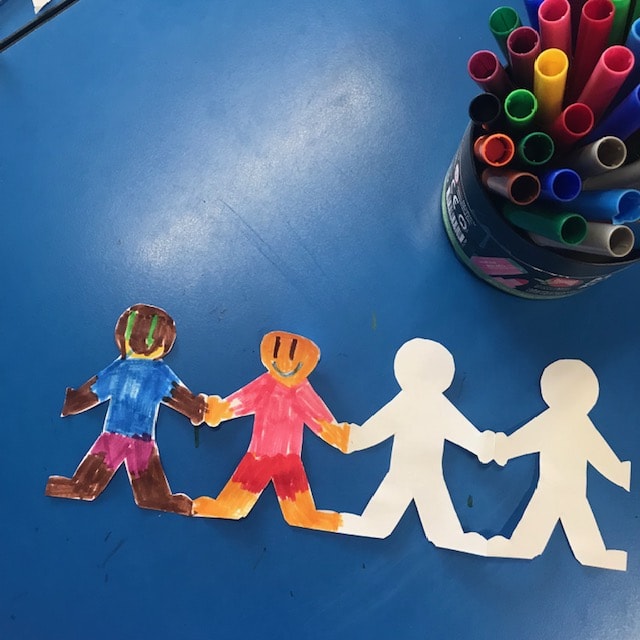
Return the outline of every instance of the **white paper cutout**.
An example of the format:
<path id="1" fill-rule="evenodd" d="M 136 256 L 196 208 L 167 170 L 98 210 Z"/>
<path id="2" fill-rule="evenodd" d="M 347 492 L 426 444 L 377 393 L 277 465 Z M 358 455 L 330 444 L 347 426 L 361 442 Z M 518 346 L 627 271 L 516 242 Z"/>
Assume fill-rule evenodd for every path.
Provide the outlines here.
<path id="1" fill-rule="evenodd" d="M 535 491 L 520 521 L 509 540 L 499 535 L 490 539 L 488 545 L 489 554 L 493 556 L 520 558 L 534 558 L 543 552 L 556 524 L 560 520 L 576 559 L 584 565 L 625 571 L 627 563 L 627 555 L 625 551 L 606 548 L 586 495 L 587 461 L 610 481 L 630 491 L 631 462 L 621 462 L 596 428 L 587 415 L 596 403 L 599 393 L 598 380 L 593 371 L 581 360 L 557 360 L 544 370 L 540 381 L 542 395 L 549 408 L 511 435 L 496 434 L 496 461 L 503 466 L 511 458 L 539 451 L 540 461 L 540 477 Z"/>
<path id="2" fill-rule="evenodd" d="M 425 535 L 435 546 L 487 556 L 487 541 L 478 533 L 464 533 L 451 500 L 443 475 L 442 462 L 445 440 L 453 442 L 474 453 L 485 463 L 493 458 L 494 436 L 492 432 L 480 433 L 443 394 L 453 380 L 455 368 L 452 355 L 439 343 L 426 339 L 416 338 L 405 343 L 397 352 L 394 363 L 394 371 L 401 390 L 392 400 L 360 427 L 354 425 L 351 430 L 348 452 L 365 449 L 394 436 L 389 470 L 361 516 L 344 513 L 340 533 L 380 538 L 390 535 L 412 500 L 415 502 Z"/>
<path id="3" fill-rule="evenodd" d="M 34 11 L 36 14 L 45 6 L 51 2 L 51 0 L 33 0 L 33 3 Z"/>

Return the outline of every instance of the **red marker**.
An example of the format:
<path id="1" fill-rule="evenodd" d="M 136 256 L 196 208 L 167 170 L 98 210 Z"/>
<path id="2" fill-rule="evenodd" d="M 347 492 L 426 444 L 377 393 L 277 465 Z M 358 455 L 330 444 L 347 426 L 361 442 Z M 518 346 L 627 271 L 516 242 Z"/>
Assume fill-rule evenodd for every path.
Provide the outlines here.
<path id="1" fill-rule="evenodd" d="M 568 0 L 544 0 L 540 6 L 538 12 L 540 35 L 542 49 L 554 48 L 562 50 L 571 59 L 572 51 L 571 12 Z"/>
<path id="2" fill-rule="evenodd" d="M 541 51 L 540 37 L 537 31 L 530 27 L 524 26 L 513 30 L 507 39 L 507 48 L 512 78 L 518 86 L 528 89 L 532 89 L 533 85 L 533 70 L 535 60 Z"/>
<path id="3" fill-rule="evenodd" d="M 588 134 L 592 129 L 594 125 L 594 116 L 590 107 L 582 103 L 573 103 L 565 108 L 554 121 L 550 127 L 549 132 L 553 139 L 559 151 L 566 151 L 574 144 Z"/>
<path id="4" fill-rule="evenodd" d="M 576 102 L 578 97 L 586 83 L 600 56 L 606 47 L 613 22 L 615 10 L 614 6 L 610 0 L 587 0 L 582 9 L 573 60 L 569 70 L 568 87 L 566 98 L 568 102 Z"/>
<path id="5" fill-rule="evenodd" d="M 596 122 L 602 116 L 627 77 L 633 68 L 635 59 L 630 49 L 620 45 L 615 45 L 608 48 L 603 52 L 590 77 L 580 95 L 577 101 L 588 105 L 592 109 Z"/>
<path id="6" fill-rule="evenodd" d="M 474 143 L 474 154 L 480 161 L 493 167 L 502 167 L 508 164 L 513 159 L 515 152 L 515 145 L 512 139 L 505 134 L 501 133 L 479 136 Z"/>
<path id="7" fill-rule="evenodd" d="M 503 98 L 514 88 L 504 68 L 494 53 L 487 50 L 481 50 L 473 53 L 468 62 L 468 72 L 470 76 L 483 90 Z"/>

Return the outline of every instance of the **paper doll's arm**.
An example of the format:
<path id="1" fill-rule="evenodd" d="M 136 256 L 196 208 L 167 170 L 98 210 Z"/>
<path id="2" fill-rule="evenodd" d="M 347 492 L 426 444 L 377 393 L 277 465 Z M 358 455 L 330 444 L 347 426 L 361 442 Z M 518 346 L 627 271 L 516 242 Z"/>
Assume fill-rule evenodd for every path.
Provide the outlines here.
<path id="1" fill-rule="evenodd" d="M 495 452 L 494 459 L 499 465 L 504 466 L 508 460 L 528 454 L 539 452 L 541 448 L 543 436 L 544 426 L 540 419 L 543 413 L 526 424 L 509 436 L 503 433 L 496 433 L 495 442 Z"/>
<path id="2" fill-rule="evenodd" d="M 399 414 L 400 407 L 392 400 L 367 420 L 359 427 L 356 425 L 351 425 L 349 440 L 347 448 L 348 453 L 365 449 L 377 445 L 395 434 L 398 429 L 401 428 L 402 418 Z"/>
<path id="3" fill-rule="evenodd" d="M 600 432 L 596 429 L 594 425 L 589 424 L 588 437 L 585 442 L 586 446 L 586 451 L 589 461 L 597 470 L 601 474 L 610 481 L 614 483 L 628 491 L 630 490 L 631 468 L 631 461 L 621 461 L 613 451 Z"/>
<path id="4" fill-rule="evenodd" d="M 458 445 L 476 455 L 481 462 L 486 464 L 494 459 L 494 446 L 495 434 L 491 431 L 479 431 L 472 422 L 467 419 L 459 410 L 451 405 L 451 410 L 446 412 L 445 425 L 445 435 L 446 439 Z"/>
<path id="5" fill-rule="evenodd" d="M 163 403 L 189 418 L 194 425 L 200 425 L 204 420 L 205 413 L 207 406 L 207 398 L 204 394 L 197 395 L 193 394 L 186 386 L 179 382 L 173 382 L 170 394 L 170 396 L 163 398 Z"/>
<path id="6" fill-rule="evenodd" d="M 61 413 L 62 417 L 78 414 L 100 404 L 98 396 L 92 389 L 92 387 L 98 379 L 97 376 L 93 376 L 79 388 L 75 389 L 68 387 L 65 393 L 65 397 Z"/>

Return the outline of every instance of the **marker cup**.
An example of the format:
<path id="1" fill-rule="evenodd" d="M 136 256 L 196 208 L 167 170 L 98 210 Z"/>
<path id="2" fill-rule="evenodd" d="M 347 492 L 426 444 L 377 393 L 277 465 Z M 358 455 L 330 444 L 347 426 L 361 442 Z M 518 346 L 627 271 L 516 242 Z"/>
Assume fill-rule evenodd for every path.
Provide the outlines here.
<path id="1" fill-rule="evenodd" d="M 458 258 L 479 278 L 501 290 L 523 298 L 539 300 L 565 297 L 582 291 L 640 260 L 640 248 L 635 248 L 628 256 L 620 258 L 592 253 L 578 254 L 577 244 L 572 251 L 561 251 L 534 243 L 526 230 L 517 228 L 507 220 L 503 212 L 505 206 L 514 207 L 504 197 L 484 187 L 481 178 L 483 167 L 474 157 L 473 142 L 484 131 L 470 123 L 443 181 L 442 210 L 445 230 Z M 533 210 L 545 212 L 547 208 L 581 214 L 571 203 L 563 205 L 556 203 L 553 207 L 543 200 L 537 200 L 532 206 L 514 208 L 518 210 Z M 566 244 L 567 232 L 583 234 L 584 224 L 575 218 L 569 218 L 570 227 L 559 225 L 562 244 Z M 497 183 L 497 169 L 484 169 L 492 172 Z M 547 219 L 536 222 L 547 224 Z M 578 236 L 570 235 L 570 241 Z"/>

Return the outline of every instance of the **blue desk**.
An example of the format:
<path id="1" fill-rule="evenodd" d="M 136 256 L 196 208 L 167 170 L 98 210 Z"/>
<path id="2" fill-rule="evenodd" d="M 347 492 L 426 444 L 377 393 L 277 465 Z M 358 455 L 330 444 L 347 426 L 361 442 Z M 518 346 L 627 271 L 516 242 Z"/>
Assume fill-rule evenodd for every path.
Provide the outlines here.
<path id="1" fill-rule="evenodd" d="M 322 360 L 310 380 L 339 420 L 361 423 L 398 392 L 391 363 L 399 345 L 417 335 L 442 342 L 456 357 L 456 378 L 447 396 L 479 427 L 510 432 L 544 409 L 538 384 L 543 367 L 559 358 L 582 358 L 597 372 L 602 390 L 591 418 L 619 456 L 640 465 L 637 384 L 640 379 L 637 272 L 634 267 L 576 297 L 538 302 L 514 298 L 481 282 L 458 262 L 444 233 L 439 207 L 443 177 L 466 125 L 466 103 L 478 91 L 466 76 L 466 60 L 473 50 L 495 46 L 484 24 L 496 2 L 434 4 L 421 0 L 235 2 L 230 0 L 179 2 L 83 0 L 0 56 L 0 155 L 3 384 L 0 393 L 1 428 L 0 638 L 318 638 L 631 639 L 640 633 L 640 507 L 636 480 L 629 494 L 589 470 L 589 498 L 608 546 L 630 551 L 626 574 L 578 565 L 559 526 L 542 556 L 530 562 L 475 557 L 436 548 L 426 540 L 412 506 L 389 539 L 371 540 L 292 528 L 284 522 L 270 488 L 247 518 L 238 522 L 196 519 L 138 509 L 122 469 L 96 503 L 56 500 L 43 496 L 49 474 L 70 474 L 100 431 L 105 407 L 63 420 L 59 416 L 66 386 L 77 386 L 117 357 L 112 330 L 119 313 L 136 301 L 167 308 L 177 322 L 178 340 L 166 362 L 196 392 L 227 395 L 261 373 L 258 342 L 269 329 L 284 329 L 310 336 L 322 349 Z M 510 531 L 538 475 L 535 455 L 488 467 L 452 444 L 445 452 L 444 471 L 463 527 L 488 534 Z M 252 429 L 248 418 L 197 432 L 180 414 L 161 408 L 157 438 L 171 487 L 192 496 L 217 494 L 246 450 Z M 303 458 L 318 507 L 360 513 L 387 470 L 391 442 L 346 457 L 306 431 Z"/>

